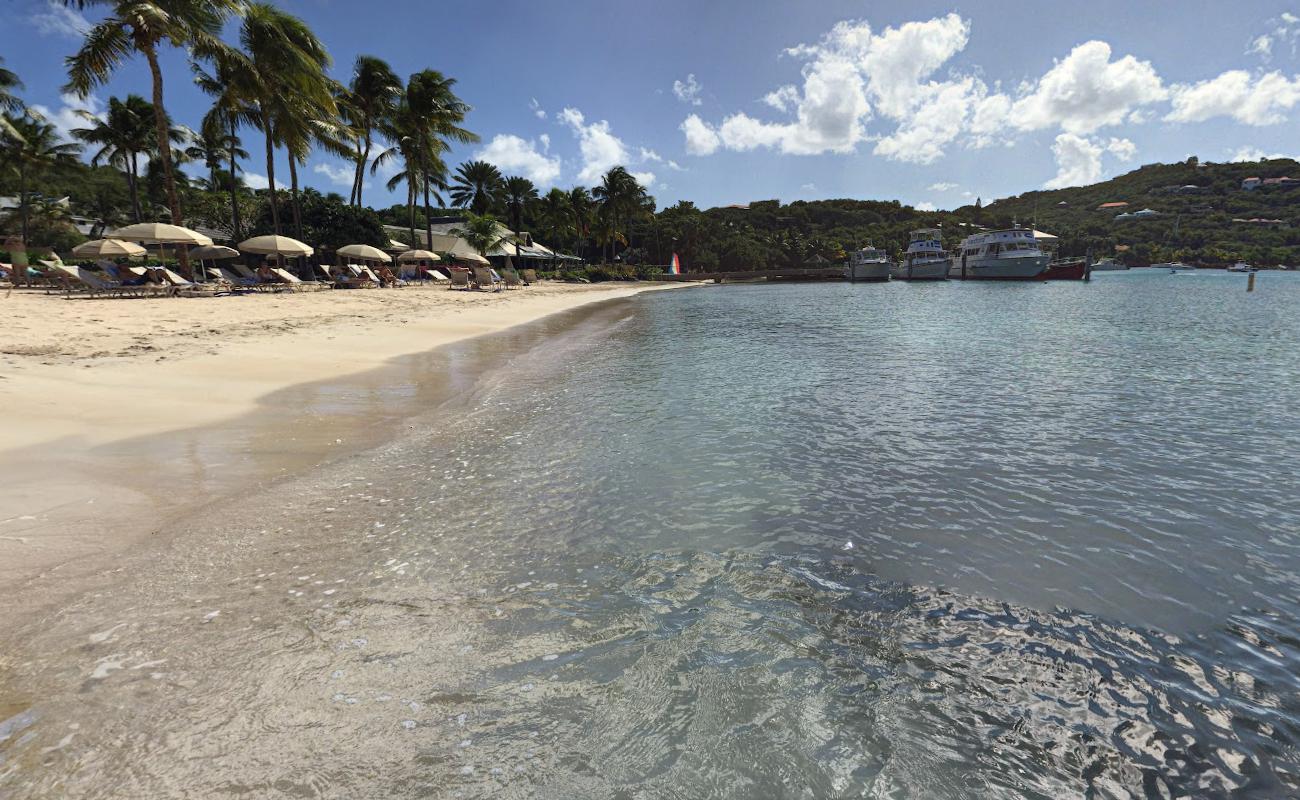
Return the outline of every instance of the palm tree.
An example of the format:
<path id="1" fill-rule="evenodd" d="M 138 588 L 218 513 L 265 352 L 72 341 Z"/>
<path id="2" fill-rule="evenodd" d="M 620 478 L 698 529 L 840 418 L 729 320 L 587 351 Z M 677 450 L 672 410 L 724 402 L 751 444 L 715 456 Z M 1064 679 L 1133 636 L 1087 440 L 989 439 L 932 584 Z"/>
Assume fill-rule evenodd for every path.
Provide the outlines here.
<path id="1" fill-rule="evenodd" d="M 584 242 L 590 236 L 594 201 L 589 191 L 584 187 L 576 186 L 569 193 L 568 199 L 574 234 L 578 247 L 578 255 L 581 256 Z"/>
<path id="2" fill-rule="evenodd" d="M 361 207 L 365 165 L 369 162 L 373 142 L 373 135 L 380 124 L 395 112 L 404 90 L 401 80 L 386 62 L 374 56 L 362 55 L 356 59 L 352 79 L 342 97 L 340 108 L 353 129 L 356 149 L 353 157 L 357 165 L 349 203 Z"/>
<path id="3" fill-rule="evenodd" d="M 514 230 L 516 234 L 522 233 L 524 208 L 538 202 L 538 193 L 533 183 L 529 180 L 520 176 L 511 176 L 503 182 L 503 197 Z M 520 255 L 520 241 L 522 237 L 517 235 L 515 239 L 515 257 L 518 262 Z"/>
<path id="4" fill-rule="evenodd" d="M 240 39 L 246 58 L 232 61 L 229 67 L 242 95 L 250 100 L 265 138 L 266 155 L 272 223 L 276 233 L 281 232 L 274 174 L 274 153 L 276 145 L 289 144 L 301 146 L 300 138 L 292 130 L 301 114 L 310 114 L 312 119 L 328 119 L 337 115 L 337 107 L 332 89 L 333 83 L 324 72 L 331 62 L 326 48 L 302 20 L 265 3 L 252 3 L 246 6 Z M 295 152 L 290 152 L 291 176 L 296 184 Z"/>
<path id="5" fill-rule="evenodd" d="M 220 138 L 226 144 L 226 156 L 231 180 L 228 187 L 232 212 L 232 235 L 237 242 L 241 237 L 241 224 L 239 202 L 238 159 L 250 157 L 242 148 L 238 130 L 241 125 L 256 125 L 258 119 L 252 96 L 251 65 L 243 55 L 232 50 L 225 50 L 215 56 L 213 69 L 210 73 L 196 63 L 192 65 L 195 73 L 195 81 L 201 90 L 213 98 L 213 103 L 200 124 L 205 137 Z"/>
<path id="6" fill-rule="evenodd" d="M 505 243 L 511 241 L 514 237 L 504 232 L 498 220 L 490 214 L 478 215 L 471 212 L 466 221 L 460 227 L 453 229 L 452 233 L 462 238 L 481 255 L 485 257 L 493 250 Z"/>
<path id="7" fill-rule="evenodd" d="M 501 190 L 502 178 L 500 171 L 492 164 L 481 161 L 472 161 L 462 164 L 457 170 L 451 191 L 452 202 L 459 207 L 468 208 L 473 214 L 482 215 L 487 213 L 496 203 Z"/>
<path id="8" fill-rule="evenodd" d="M 139 188 L 140 171 L 138 158 L 143 154 L 152 158 L 157 152 L 154 131 L 154 110 L 151 104 L 138 95 L 130 94 L 125 100 L 110 98 L 105 119 L 101 119 L 83 109 L 77 113 L 89 123 L 89 127 L 72 130 L 72 136 L 87 144 L 100 147 L 91 157 L 91 166 L 106 163 L 125 172 L 131 199 L 133 221 L 142 222 Z M 187 137 L 182 129 L 168 125 L 169 144 L 181 144 Z"/>
<path id="9" fill-rule="evenodd" d="M 616 243 L 621 240 L 625 245 L 627 241 L 623 228 L 634 216 L 643 213 L 649 199 L 645 190 L 623 166 L 616 166 L 605 174 L 600 185 L 593 188 L 592 193 L 596 200 L 600 201 L 602 216 L 611 229 L 605 239 L 611 246 L 610 254 L 611 260 L 616 251 Z"/>
<path id="10" fill-rule="evenodd" d="M 479 137 L 461 126 L 471 108 L 452 91 L 457 80 L 446 77 L 436 70 L 424 70 L 409 77 L 406 94 L 407 104 L 414 116 L 415 127 L 420 143 L 427 242 L 431 242 L 432 230 L 430 202 L 431 187 L 447 188 L 447 166 L 440 155 L 448 149 L 450 142 L 467 143 L 479 141 Z"/>
<path id="11" fill-rule="evenodd" d="M 12 125 L 5 114 L 17 114 L 23 110 L 24 104 L 12 91 L 22 88 L 23 84 L 16 74 L 8 69 L 0 68 L 0 138 L 18 138 L 18 129 Z M 0 64 L 4 60 L 0 58 Z"/>
<path id="12" fill-rule="evenodd" d="M 572 218 L 572 211 L 569 194 L 557 187 L 553 187 L 546 195 L 542 197 L 538 205 L 538 216 L 539 222 L 545 230 L 549 239 L 558 246 L 560 239 L 560 232 L 568 228 Z"/>
<path id="13" fill-rule="evenodd" d="M 21 234 L 24 246 L 29 244 L 30 221 L 33 201 L 30 191 L 31 186 L 51 170 L 72 165 L 81 151 L 80 145 L 62 142 L 55 126 L 29 113 L 22 116 L 6 116 L 5 125 L 16 132 L 16 136 L 6 140 L 2 159 L 17 175 L 19 191 L 19 207 L 21 222 Z M 23 270 L 15 269 L 13 277 L 14 285 L 24 278 Z"/>
<path id="14" fill-rule="evenodd" d="M 83 98 L 96 86 L 104 84 L 132 52 L 144 55 L 152 75 L 152 94 L 157 154 L 162 165 L 172 223 L 180 225 L 183 221 L 174 175 L 168 123 L 163 94 L 163 74 L 158 60 L 160 46 L 169 45 L 185 48 L 203 58 L 220 51 L 226 46 L 218 39 L 225 19 L 243 6 L 241 0 L 80 0 L 80 5 L 107 5 L 109 15 L 87 32 L 80 51 L 66 59 L 69 79 L 66 88 Z"/>
<path id="15" fill-rule="evenodd" d="M 306 104 L 286 103 L 277 123 L 277 135 L 288 151 L 295 236 L 302 238 L 302 219 L 298 177 L 298 166 L 306 162 L 314 143 L 329 151 L 344 158 L 350 157 L 353 146 L 350 135 L 342 125 L 328 118 L 326 109 L 314 108 Z"/>

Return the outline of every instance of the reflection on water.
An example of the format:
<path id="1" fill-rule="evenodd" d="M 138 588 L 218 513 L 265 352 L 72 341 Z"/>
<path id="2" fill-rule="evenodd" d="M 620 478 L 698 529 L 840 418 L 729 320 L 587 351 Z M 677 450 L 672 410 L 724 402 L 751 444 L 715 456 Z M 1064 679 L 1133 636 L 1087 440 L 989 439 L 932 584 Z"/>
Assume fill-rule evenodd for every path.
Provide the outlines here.
<path id="1" fill-rule="evenodd" d="M 730 287 L 669 293 L 608 306 L 561 339 L 543 327 L 442 352 L 444 360 L 493 356 L 504 364 L 422 419 L 404 439 L 209 514 L 162 553 L 137 559 L 121 582 L 30 628 L 0 698 L 0 797 L 230 796 L 239 797 L 853 797 L 1284 796 L 1300 793 L 1297 590 L 1297 464 L 1300 281 L 1277 275 L 1249 298 L 1229 277 L 1119 274 L 1063 286 L 922 285 Z"/>

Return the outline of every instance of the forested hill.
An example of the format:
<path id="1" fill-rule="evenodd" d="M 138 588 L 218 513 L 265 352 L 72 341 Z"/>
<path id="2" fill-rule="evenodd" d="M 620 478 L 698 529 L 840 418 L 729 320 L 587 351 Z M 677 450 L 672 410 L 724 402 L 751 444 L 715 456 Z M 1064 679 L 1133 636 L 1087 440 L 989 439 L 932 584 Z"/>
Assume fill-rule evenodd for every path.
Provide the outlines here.
<path id="1" fill-rule="evenodd" d="M 1244 260 L 1261 265 L 1300 264 L 1300 184 L 1266 184 L 1249 191 L 1241 187 L 1244 178 L 1300 178 L 1300 164 L 1290 158 L 1244 163 L 1201 163 L 1191 159 L 1181 163 L 1148 165 L 1101 183 L 1058 190 L 1035 191 L 949 211 L 923 212 L 896 202 L 846 200 L 800 201 L 784 205 L 771 201 L 750 203 L 748 208 L 724 207 L 701 212 L 683 205 L 666 208 L 656 217 L 659 230 L 641 229 L 635 243 L 656 251 L 652 237 L 657 233 L 667 250 L 669 237 L 678 238 L 678 249 L 694 268 L 777 265 L 818 257 L 832 261 L 842 259 L 844 252 L 870 243 L 894 252 L 904 249 L 910 229 L 939 225 L 946 231 L 945 244 L 951 249 L 977 226 L 1002 227 L 1015 222 L 1060 236 L 1063 255 L 1115 256 L 1134 265 L 1174 259 L 1212 265 Z M 1149 209 L 1157 216 L 1115 217 Z M 1098 208 L 1106 203 L 1123 203 L 1127 206 Z"/>

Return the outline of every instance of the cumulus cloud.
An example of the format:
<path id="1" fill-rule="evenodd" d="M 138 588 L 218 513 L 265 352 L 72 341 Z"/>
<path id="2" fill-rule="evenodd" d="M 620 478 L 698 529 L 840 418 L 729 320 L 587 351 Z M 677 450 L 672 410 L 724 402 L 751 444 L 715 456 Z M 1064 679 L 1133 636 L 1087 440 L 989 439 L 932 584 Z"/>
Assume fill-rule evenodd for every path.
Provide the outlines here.
<path id="1" fill-rule="evenodd" d="M 29 108 L 56 128 L 61 139 L 66 142 L 75 141 L 71 131 L 87 127 L 91 124 L 78 112 L 86 112 L 101 120 L 106 118 L 104 101 L 92 94 L 82 98 L 76 94 L 60 94 L 61 106 L 55 111 L 44 105 L 34 104 Z"/>
<path id="2" fill-rule="evenodd" d="M 498 134 L 485 146 L 475 153 L 475 158 L 495 165 L 506 175 L 517 174 L 527 178 L 539 186 L 551 186 L 559 179 L 561 168 L 559 158 L 548 156 L 545 151 L 549 148 L 549 139 L 543 139 L 541 151 L 536 142 L 509 134 Z"/>
<path id="3" fill-rule="evenodd" d="M 675 80 L 673 86 L 673 91 L 676 97 L 681 101 L 690 105 L 697 106 L 703 105 L 700 97 L 703 87 L 696 79 L 695 75 L 692 73 L 687 75 L 686 81 Z"/>
<path id="4" fill-rule="evenodd" d="M 692 114 L 685 119 L 679 128 L 685 135 L 685 146 L 688 154 L 702 156 L 710 155 L 717 151 L 721 145 L 720 138 L 714 129 L 706 123 L 696 114 Z"/>
<path id="5" fill-rule="evenodd" d="M 950 182 L 936 182 L 928 187 L 929 191 L 946 192 L 958 188 L 958 184 Z"/>
<path id="6" fill-rule="evenodd" d="M 655 185 L 656 176 L 654 172 L 650 171 L 629 172 L 629 174 L 643 187 L 650 188 Z"/>
<path id="7" fill-rule="evenodd" d="M 1243 146 L 1231 154 L 1229 161 L 1234 163 L 1253 162 L 1268 159 L 1295 158 L 1282 153 L 1268 153 L 1261 148 L 1250 146 Z"/>
<path id="8" fill-rule="evenodd" d="M 94 26 L 84 16 L 74 9 L 57 0 L 47 0 L 44 10 L 30 14 L 29 20 L 41 35 L 55 35 L 80 38 Z"/>
<path id="9" fill-rule="evenodd" d="M 917 203 L 913 206 L 916 210 L 926 212 L 932 212 L 938 210 L 934 203 L 927 201 Z"/>
<path id="10" fill-rule="evenodd" d="M 1173 88 L 1172 110 L 1164 119 L 1175 122 L 1198 122 L 1221 116 L 1230 117 L 1241 123 L 1256 126 L 1277 124 L 1286 120 L 1285 112 L 1300 104 L 1300 76 L 1290 79 L 1276 71 L 1256 76 L 1244 70 L 1229 70 L 1214 78 L 1193 84 L 1178 85 Z"/>
<path id="11" fill-rule="evenodd" d="M 1246 54 L 1258 56 L 1264 62 L 1270 61 L 1274 53 L 1274 44 L 1288 47 L 1291 55 L 1295 55 L 1300 44 L 1300 16 L 1285 11 L 1279 16 L 1268 21 L 1269 31 L 1252 38 L 1247 45 Z"/>
<path id="12" fill-rule="evenodd" d="M 1070 133 L 1087 134 L 1104 127 L 1131 121 L 1133 113 L 1145 106 L 1165 100 L 1170 95 L 1150 62 L 1140 61 L 1131 55 L 1112 61 L 1112 49 L 1107 43 L 1094 40 L 1076 46 L 1067 57 L 1057 62 L 1012 108 L 1011 118 L 1016 126 L 1027 131 L 1058 127 Z"/>
<path id="13" fill-rule="evenodd" d="M 547 113 L 540 105 L 540 104 L 536 98 L 532 98 L 529 103 L 529 107 L 537 118 L 543 120 L 547 119 Z"/>
<path id="14" fill-rule="evenodd" d="M 355 167 L 340 164 L 324 163 L 315 163 L 312 169 L 314 173 L 324 176 L 332 183 L 344 187 L 351 187 L 355 178 Z M 245 182 L 252 188 L 266 188 L 270 185 L 266 177 L 245 172 Z M 251 180 L 258 179 L 265 185 L 255 186 Z"/>
<path id="15" fill-rule="evenodd" d="M 256 190 L 264 190 L 269 188 L 269 181 L 267 176 L 245 171 L 241 175 L 242 181 L 246 187 Z M 346 185 L 350 185 L 350 177 Z"/>
<path id="16" fill-rule="evenodd" d="M 1102 176 L 1102 157 L 1105 152 L 1123 161 L 1130 160 L 1136 153 L 1136 145 L 1128 139 L 1112 137 L 1104 143 L 1069 133 L 1061 133 L 1056 138 L 1052 148 L 1058 167 L 1057 175 L 1043 186 L 1047 189 L 1053 189 L 1091 184 L 1099 181 Z"/>
<path id="17" fill-rule="evenodd" d="M 610 124 L 604 120 L 588 123 L 581 111 L 568 106 L 557 115 L 560 121 L 569 127 L 578 142 L 583 165 L 575 179 L 580 183 L 598 183 L 604 173 L 613 167 L 633 163 L 634 159 L 627 145 L 613 133 Z M 652 173 L 639 173 L 650 177 L 651 181 L 644 181 L 644 185 L 649 186 L 654 177 Z"/>

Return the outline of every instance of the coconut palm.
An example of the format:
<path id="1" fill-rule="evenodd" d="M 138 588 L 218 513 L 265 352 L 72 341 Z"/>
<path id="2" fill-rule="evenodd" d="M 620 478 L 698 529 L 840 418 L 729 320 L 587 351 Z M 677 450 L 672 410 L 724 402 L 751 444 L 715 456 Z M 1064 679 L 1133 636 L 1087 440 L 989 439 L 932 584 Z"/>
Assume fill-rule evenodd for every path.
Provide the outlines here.
<path id="1" fill-rule="evenodd" d="M 526 178 L 519 176 L 511 176 L 504 181 L 502 194 L 514 231 L 518 234 L 522 232 L 523 222 L 523 214 L 525 207 L 533 205 L 538 199 L 538 193 L 533 183 Z M 520 239 L 523 237 L 515 236 L 515 258 L 519 260 L 520 250 Z"/>
<path id="2" fill-rule="evenodd" d="M 572 211 L 569 200 L 569 194 L 557 187 L 553 187 L 538 203 L 537 217 L 539 223 L 546 232 L 549 240 L 558 245 L 562 232 L 570 227 Z"/>
<path id="3" fill-rule="evenodd" d="M 19 191 L 20 230 L 24 245 L 29 244 L 30 221 L 34 203 L 30 188 L 52 170 L 72 165 L 82 150 L 79 144 L 62 142 L 58 130 L 48 122 L 29 113 L 21 116 L 6 116 L 6 126 L 18 134 L 4 142 L 3 161 L 16 175 Z M 23 270 L 15 270 L 13 278 L 15 285 L 26 276 L 18 274 Z"/>
<path id="4" fill-rule="evenodd" d="M 11 124 L 5 114 L 18 114 L 24 107 L 24 103 L 12 92 L 22 88 L 23 84 L 16 74 L 8 69 L 0 68 L 0 139 L 6 138 L 15 138 L 19 135 L 16 127 Z M 0 64 L 4 60 L 0 58 Z"/>
<path id="5" fill-rule="evenodd" d="M 349 203 L 361 206 L 365 166 L 369 163 L 373 142 L 373 136 L 380 124 L 395 112 L 404 91 L 402 81 L 385 61 L 375 56 L 361 55 L 356 60 L 351 81 L 342 95 L 339 107 L 354 132 L 356 169 Z"/>
<path id="6" fill-rule="evenodd" d="M 281 229 L 274 171 L 275 146 L 286 144 L 286 133 L 296 146 L 301 142 L 292 132 L 300 115 L 305 114 L 316 120 L 333 118 L 337 113 L 332 81 L 324 73 L 332 61 L 323 44 L 302 20 L 266 3 L 249 3 L 245 10 L 239 38 L 246 57 L 232 60 L 228 66 L 242 96 L 249 100 L 265 139 L 270 204 L 273 228 L 278 235 Z M 296 172 L 291 151 L 291 170 L 296 183 Z"/>
<path id="7" fill-rule="evenodd" d="M 314 145 L 318 145 L 330 152 L 346 159 L 352 155 L 354 143 L 351 136 L 343 125 L 328 116 L 328 110 L 305 104 L 285 103 L 277 122 L 277 135 L 289 155 L 292 207 L 296 237 L 302 238 L 302 218 L 298 176 L 298 167 L 305 164 Z"/>
<path id="8" fill-rule="evenodd" d="M 193 64 L 196 85 L 213 99 L 213 103 L 201 122 L 201 129 L 205 135 L 225 141 L 228 170 L 231 177 L 229 185 L 232 219 L 232 236 L 238 241 L 241 237 L 241 224 L 239 202 L 238 159 L 250 157 L 242 148 L 238 130 L 243 125 L 256 126 L 258 118 L 253 96 L 252 66 L 242 54 L 232 50 L 225 50 L 215 55 L 210 73 L 197 63 Z"/>
<path id="9" fill-rule="evenodd" d="M 431 241 L 432 231 L 430 199 L 432 187 L 447 188 L 447 170 L 441 155 L 449 148 L 450 142 L 470 143 L 479 141 L 480 137 L 461 126 L 471 108 L 454 93 L 455 80 L 435 70 L 424 70 L 409 77 L 406 93 L 406 102 L 413 116 L 414 127 L 419 139 L 427 241 Z"/>
<path id="10" fill-rule="evenodd" d="M 88 127 L 73 130 L 72 135 L 85 144 L 99 147 L 90 160 L 92 165 L 106 163 L 123 171 L 126 175 L 131 200 L 133 220 L 137 222 L 143 221 L 139 193 L 140 167 L 139 160 L 142 155 L 152 158 L 157 152 L 154 130 L 154 110 L 151 104 L 138 95 L 129 94 L 124 101 L 116 97 L 110 98 L 105 118 L 101 119 L 85 110 L 77 112 L 88 123 Z M 184 130 L 168 124 L 168 144 L 182 144 L 187 138 Z"/>
<path id="11" fill-rule="evenodd" d="M 589 191 L 585 187 L 575 186 L 569 193 L 568 197 L 572 228 L 575 236 L 579 251 L 578 256 L 582 255 L 583 244 L 590 235 L 593 215 L 594 201 Z"/>
<path id="12" fill-rule="evenodd" d="M 81 0 L 81 5 L 107 5 L 108 15 L 88 32 L 79 51 L 66 59 L 69 80 L 66 88 L 83 98 L 94 88 L 107 82 L 115 70 L 133 53 L 144 55 L 152 75 L 152 98 L 157 154 L 162 166 L 171 218 L 174 224 L 184 224 L 175 181 L 167 115 L 164 104 L 162 71 L 159 62 L 159 50 L 166 45 L 185 48 L 203 58 L 225 48 L 219 37 L 225 18 L 242 7 L 240 0 Z"/>
<path id="13" fill-rule="evenodd" d="M 450 231 L 463 239 L 482 256 L 486 257 L 490 252 L 504 244 L 508 243 L 515 238 L 504 230 L 497 219 L 490 214 L 478 215 L 471 212 L 465 222 L 459 227 Z"/>
<path id="14" fill-rule="evenodd" d="M 600 204 L 602 218 L 611 229 L 604 238 L 611 247 L 610 258 L 616 253 L 616 242 L 627 242 L 624 230 L 631 219 L 643 212 L 648 196 L 645 190 L 623 166 L 615 166 L 603 176 L 601 184 L 593 188 L 592 195 Z"/>
<path id="15" fill-rule="evenodd" d="M 472 213 L 480 215 L 486 214 L 497 202 L 501 191 L 502 177 L 500 171 L 492 164 L 481 161 L 472 161 L 460 165 L 453 180 L 450 196 L 452 201 L 456 206 L 469 209 Z"/>

